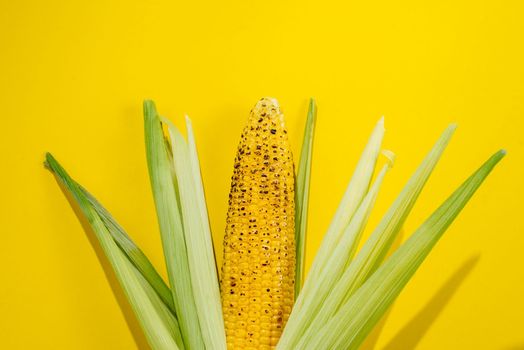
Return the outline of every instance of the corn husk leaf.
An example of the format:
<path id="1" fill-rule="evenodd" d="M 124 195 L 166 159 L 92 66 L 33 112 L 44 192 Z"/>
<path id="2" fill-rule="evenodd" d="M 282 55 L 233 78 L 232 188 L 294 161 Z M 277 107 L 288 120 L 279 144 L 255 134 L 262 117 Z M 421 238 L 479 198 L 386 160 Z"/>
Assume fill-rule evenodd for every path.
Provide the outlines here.
<path id="1" fill-rule="evenodd" d="M 454 192 L 413 234 L 385 263 L 381 265 L 365 283 L 357 290 L 332 318 L 315 333 L 314 339 L 303 348 L 310 349 L 357 349 L 413 275 L 445 231 L 457 216 L 495 166 L 505 156 L 505 151 L 501 150 L 493 155 Z"/>
<path id="2" fill-rule="evenodd" d="M 345 229 L 339 243 L 333 250 L 331 255 L 327 261 L 327 266 L 329 266 L 329 273 L 325 273 L 319 276 L 317 284 L 313 286 L 308 294 L 299 296 L 300 304 L 300 308 L 295 307 L 278 344 L 278 349 L 288 349 L 295 348 L 294 344 L 300 340 L 301 336 L 309 326 L 314 317 L 322 306 L 329 292 L 335 285 L 353 257 L 358 245 L 359 241 L 377 197 L 378 193 L 390 164 L 386 164 L 382 169 L 370 190 L 364 198 L 349 224 Z"/>
<path id="3" fill-rule="evenodd" d="M 169 130 L 175 173 L 178 187 L 185 239 L 188 255 L 188 259 L 193 293 L 204 344 L 206 349 L 226 349 L 225 332 L 215 258 L 204 193 L 195 141 L 190 119 L 186 117 L 186 122 L 188 137 L 187 143 L 177 128 L 166 120 Z"/>
<path id="4" fill-rule="evenodd" d="M 170 152 L 166 144 L 159 115 L 152 101 L 144 101 L 144 112 L 146 151 L 151 184 L 161 235 L 168 275 L 174 303 L 184 343 L 187 348 L 194 349 L 203 349 L 204 345 L 194 295 L 191 279 L 186 242 L 180 206 L 177 196 L 175 181 L 173 177 Z"/>
<path id="5" fill-rule="evenodd" d="M 330 225 L 322 241 L 306 279 L 300 295 L 308 295 L 310 289 L 316 285 L 319 278 L 324 272 L 328 260 L 339 241 L 345 229 L 368 191 L 379 154 L 384 134 L 384 121 L 382 117 L 375 127 L 357 165 L 354 173 Z M 299 295 L 294 307 L 296 309 L 301 307 L 301 299 Z M 292 323 L 293 313 L 287 324 Z"/>
<path id="6" fill-rule="evenodd" d="M 183 349 L 183 345 L 180 336 L 176 319 L 151 285 L 144 277 L 114 240 L 113 236 L 79 185 L 74 182 L 51 154 L 46 154 L 46 165 L 57 177 L 76 201 L 92 228 L 99 242 L 101 247 L 109 261 L 122 288 L 140 324 L 151 347 L 156 350 Z"/>
<path id="7" fill-rule="evenodd" d="M 402 191 L 358 253 L 354 260 L 343 273 L 338 282 L 330 291 L 319 311 L 310 321 L 310 328 L 304 331 L 304 335 L 301 340 L 304 344 L 315 335 L 310 332 L 323 326 L 338 310 L 343 303 L 360 287 L 374 270 L 378 267 L 397 236 L 429 177 L 446 147 L 456 127 L 455 125 L 450 125 L 443 133 L 407 183 Z"/>
<path id="8" fill-rule="evenodd" d="M 295 286 L 295 299 L 297 298 L 303 285 L 304 273 L 306 236 L 310 186 L 313 145 L 317 111 L 317 107 L 314 99 L 310 99 L 309 106 L 304 133 L 295 185 L 295 233 L 296 255 Z"/>
<path id="9" fill-rule="evenodd" d="M 128 235 L 122 227 L 91 193 L 77 183 L 86 197 L 106 226 L 109 232 L 117 244 L 122 250 L 137 269 L 141 273 L 176 318 L 176 312 L 174 306 L 171 292 L 169 288 L 147 257 Z"/>

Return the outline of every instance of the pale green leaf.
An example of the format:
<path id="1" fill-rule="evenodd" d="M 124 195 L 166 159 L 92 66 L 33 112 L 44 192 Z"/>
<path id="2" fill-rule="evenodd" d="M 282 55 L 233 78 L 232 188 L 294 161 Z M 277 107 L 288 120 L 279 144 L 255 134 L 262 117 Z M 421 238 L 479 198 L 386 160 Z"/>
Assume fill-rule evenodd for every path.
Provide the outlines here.
<path id="1" fill-rule="evenodd" d="M 308 277 L 314 281 L 316 277 L 324 272 L 326 262 L 332 251 L 339 241 L 343 231 L 346 228 L 367 192 L 373 175 L 378 157 L 380 153 L 381 146 L 385 131 L 384 126 L 384 120 L 382 117 L 375 127 L 357 165 L 350 182 L 322 242 Z"/>
<path id="2" fill-rule="evenodd" d="M 80 188 L 106 226 L 109 232 L 115 241 L 152 287 L 156 291 L 160 298 L 166 305 L 174 315 L 176 315 L 171 292 L 169 288 L 157 271 L 146 256 L 141 250 L 133 241 L 121 226 L 93 195 L 88 192 L 87 190 L 77 183 Z"/>
<path id="3" fill-rule="evenodd" d="M 193 132 L 189 118 L 186 118 L 189 145 L 178 130 L 166 120 L 169 131 L 176 179 L 178 187 L 182 217 L 194 298 L 203 339 L 206 349 L 226 349 L 225 333 L 216 265 L 203 187 L 201 178 L 200 169 Z"/>
<path id="4" fill-rule="evenodd" d="M 146 152 L 153 196 L 155 201 L 170 285 L 174 303 L 181 331 L 186 347 L 192 349 L 204 349 L 204 347 L 192 285 L 184 229 L 180 213 L 180 206 L 177 198 L 171 164 L 169 150 L 166 144 L 159 116 L 152 101 L 144 101 L 144 112 Z"/>
<path id="5" fill-rule="evenodd" d="M 344 272 L 337 284 L 330 291 L 320 310 L 311 321 L 310 328 L 304 332 L 308 338 L 315 336 L 311 332 L 325 324 L 340 307 L 365 281 L 370 274 L 378 267 L 395 239 L 431 173 L 441 156 L 453 133 L 455 126 L 451 125 L 444 132 L 407 183 L 402 191 L 352 262 Z"/>
<path id="6" fill-rule="evenodd" d="M 317 110 L 316 104 L 314 99 L 310 99 L 309 108 L 307 116 L 296 179 L 295 186 L 295 233 L 296 255 L 295 286 L 295 299 L 297 298 L 303 285 L 305 257 L 305 250 L 307 225 L 311 170 L 314 133 L 316 120 Z"/>
<path id="7" fill-rule="evenodd" d="M 338 243 L 344 231 L 367 192 L 372 178 L 384 135 L 384 122 L 382 117 L 375 127 L 357 165 L 354 173 L 332 221 L 324 237 L 305 281 L 304 285 L 300 294 L 303 295 L 309 293 L 309 289 L 313 287 L 317 284 L 318 279 L 324 272 L 327 260 Z M 300 295 L 295 304 L 294 308 L 301 307 Z"/>
<path id="8" fill-rule="evenodd" d="M 338 280 L 351 260 L 357 248 L 359 241 L 375 202 L 386 173 L 390 166 L 389 163 L 383 167 L 373 185 L 361 203 L 350 222 L 344 230 L 339 242 L 325 263 L 329 270 L 318 277 L 317 283 L 313 286 L 308 294 L 299 296 L 300 307 L 294 307 L 291 314 L 282 336 L 278 344 L 278 349 L 294 349 L 296 344 L 303 336 L 304 332 L 309 326 L 314 317 L 320 309 L 330 291 L 336 284 Z"/>
<path id="9" fill-rule="evenodd" d="M 386 260 L 350 298 L 331 319 L 315 332 L 315 338 L 302 349 L 357 349 L 410 279 L 445 231 L 454 220 L 497 163 L 503 158 L 506 152 L 502 150 L 496 153 L 489 159 L 458 188 L 412 235 L 390 258 Z"/>
<path id="10" fill-rule="evenodd" d="M 156 350 L 179 349 L 176 339 L 178 332 L 177 320 L 172 314 L 151 286 L 115 242 L 110 232 L 82 190 L 69 176 L 52 155 L 46 154 L 46 165 L 57 177 L 76 201 L 88 221 L 113 269 L 140 324 L 151 347 Z"/>

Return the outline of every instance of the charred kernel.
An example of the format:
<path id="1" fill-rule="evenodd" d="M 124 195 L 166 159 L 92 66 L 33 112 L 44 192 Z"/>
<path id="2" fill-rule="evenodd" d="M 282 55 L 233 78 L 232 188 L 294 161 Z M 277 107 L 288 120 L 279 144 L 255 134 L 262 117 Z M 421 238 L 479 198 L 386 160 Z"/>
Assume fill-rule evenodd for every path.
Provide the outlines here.
<path id="1" fill-rule="evenodd" d="M 247 125 L 243 131 L 234 163 L 234 173 L 232 177 L 224 245 L 224 258 L 221 283 L 222 299 L 228 349 L 240 350 L 255 349 L 274 349 L 289 316 L 293 301 L 295 259 L 294 224 L 294 172 L 291 154 L 283 119 L 276 100 L 268 98 L 262 98 L 251 112 Z"/>

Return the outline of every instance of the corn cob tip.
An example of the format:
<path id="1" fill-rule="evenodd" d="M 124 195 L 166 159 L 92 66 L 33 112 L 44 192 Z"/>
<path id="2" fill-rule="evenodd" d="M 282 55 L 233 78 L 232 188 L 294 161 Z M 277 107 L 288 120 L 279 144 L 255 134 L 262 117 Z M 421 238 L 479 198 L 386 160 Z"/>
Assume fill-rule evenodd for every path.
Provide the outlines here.
<path id="1" fill-rule="evenodd" d="M 270 107 L 278 108 L 280 107 L 277 99 L 272 97 L 262 97 L 257 103 L 255 107 L 256 108 L 258 107 L 256 106 L 267 104 L 265 105 L 270 105 Z M 265 107 L 267 106 L 262 106 Z"/>
<path id="2" fill-rule="evenodd" d="M 248 125 L 255 125 L 258 123 L 263 123 L 267 122 L 271 124 L 276 124 L 280 128 L 285 128 L 284 118 L 283 114 L 280 109 L 277 99 L 270 97 L 263 97 L 257 102 L 251 111 L 249 120 L 248 121 Z"/>

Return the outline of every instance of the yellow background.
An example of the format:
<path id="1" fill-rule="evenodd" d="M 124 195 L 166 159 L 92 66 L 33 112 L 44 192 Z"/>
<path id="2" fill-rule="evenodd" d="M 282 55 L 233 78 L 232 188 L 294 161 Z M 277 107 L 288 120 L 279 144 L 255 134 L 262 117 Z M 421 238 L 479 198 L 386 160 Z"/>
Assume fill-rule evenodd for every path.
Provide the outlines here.
<path id="1" fill-rule="evenodd" d="M 232 164 L 239 135 L 250 108 L 261 95 L 278 97 L 286 115 L 297 160 L 308 96 L 315 96 L 320 107 L 315 147 L 308 247 L 309 264 L 375 121 L 383 114 L 386 118 L 385 147 L 398 154 L 396 165 L 389 174 L 370 224 L 372 228 L 446 124 L 456 120 L 460 127 L 405 227 L 407 236 L 460 182 L 493 152 L 504 146 L 509 153 L 437 246 L 395 304 L 382 329 L 371 337 L 366 349 L 409 349 L 418 344 L 418 349 L 524 349 L 523 208 L 524 25 L 522 1 L 264 1 L 10 1 L 0 1 L 1 210 L 0 261 L 0 349 L 134 349 L 144 338 L 131 336 L 137 325 L 123 314 L 94 251 L 75 216 L 52 176 L 42 166 L 44 151 L 51 151 L 66 168 L 104 203 L 163 272 L 162 255 L 146 168 L 141 113 L 142 98 L 154 98 L 161 112 L 181 126 L 184 112 L 192 117 L 196 132 L 215 243 L 220 252 Z"/>

